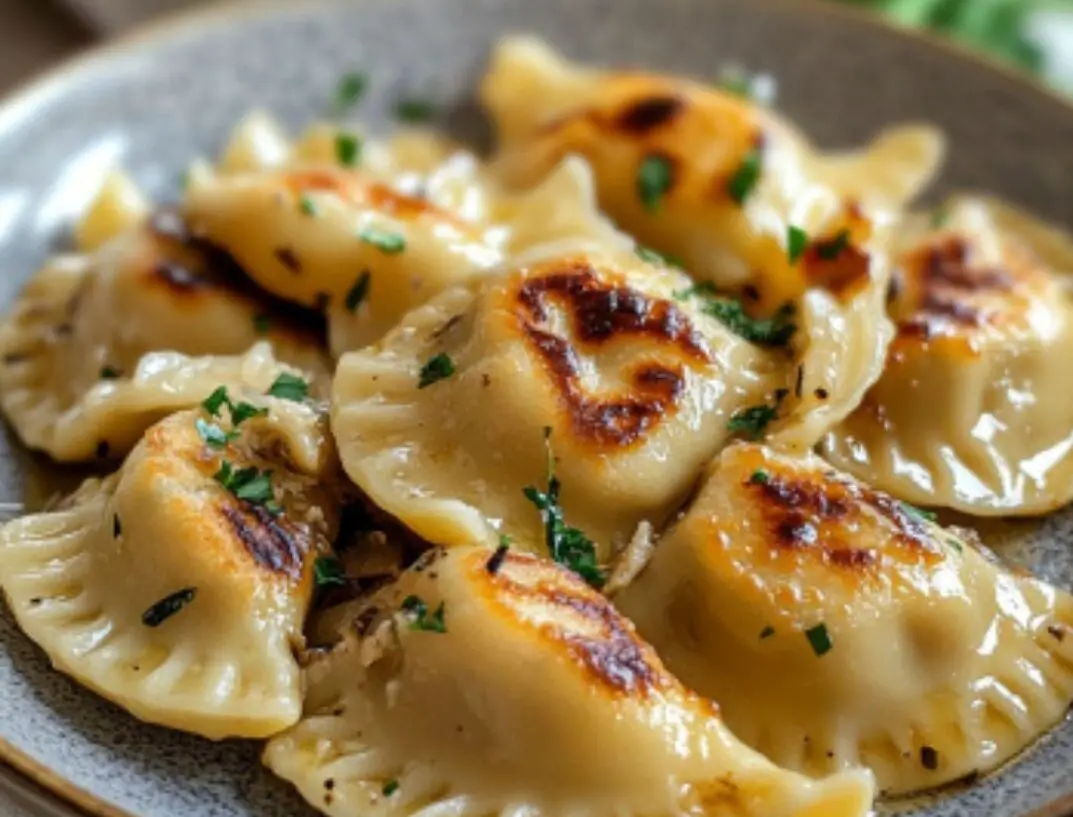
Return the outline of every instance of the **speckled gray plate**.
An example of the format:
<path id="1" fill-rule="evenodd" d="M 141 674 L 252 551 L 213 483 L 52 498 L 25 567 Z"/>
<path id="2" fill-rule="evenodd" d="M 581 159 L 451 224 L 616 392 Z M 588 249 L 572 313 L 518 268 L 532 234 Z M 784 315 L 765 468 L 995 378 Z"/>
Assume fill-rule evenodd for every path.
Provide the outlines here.
<path id="1" fill-rule="evenodd" d="M 232 123 L 251 105 L 266 105 L 295 126 L 322 113 L 342 70 L 368 69 L 374 88 L 360 107 L 361 118 L 384 126 L 391 99 L 401 91 L 436 95 L 451 109 L 446 124 L 462 132 L 480 134 L 468 96 L 492 41 L 503 31 L 534 30 L 574 56 L 609 64 L 638 64 L 711 77 L 726 60 L 773 73 L 780 81 L 780 105 L 824 145 L 854 142 L 887 122 L 917 118 L 933 119 L 949 133 L 954 148 L 941 187 L 987 187 L 1066 226 L 1073 226 L 1073 108 L 1021 79 L 919 38 L 879 26 L 854 14 L 794 0 L 363 0 L 333 3 L 305 2 L 210 12 L 169 24 L 63 69 L 23 92 L 0 110 L 0 304 L 5 303 L 57 242 L 108 166 L 121 161 L 150 192 L 164 199 L 176 196 L 179 171 L 192 155 L 218 148 Z M 19 634 L 6 612 L 0 615 L 0 757 L 93 814 L 150 817 L 299 817 L 309 813 L 295 795 L 259 768 L 255 744 L 215 744 L 141 724 L 50 670 L 43 655 Z M 994 817 L 1050 817 L 1073 812 L 1073 724 L 1066 723 L 1011 767 L 971 788 L 907 806 L 933 817 L 976 814 Z M 1073 516 L 1067 514 L 1002 535 L 1004 554 L 1065 587 L 1073 587 Z M 39 492 L 41 466 L 0 435 L 0 502 Z M 31 805 L 31 814 L 55 814 Z"/>

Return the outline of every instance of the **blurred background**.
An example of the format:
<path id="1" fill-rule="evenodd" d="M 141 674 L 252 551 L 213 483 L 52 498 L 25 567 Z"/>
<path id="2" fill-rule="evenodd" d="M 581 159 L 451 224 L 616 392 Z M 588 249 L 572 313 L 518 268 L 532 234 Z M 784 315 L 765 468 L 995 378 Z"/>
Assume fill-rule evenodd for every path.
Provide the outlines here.
<path id="1" fill-rule="evenodd" d="M 1056 87 L 1073 94 L 1073 0 L 817 0 L 861 7 L 903 25 L 933 29 L 1023 68 Z M 73 52 L 163 14 L 198 5 L 208 5 L 219 0 L 0 0 L 0 93 L 27 77 Z M 770 0 L 753 0 L 760 4 Z"/>

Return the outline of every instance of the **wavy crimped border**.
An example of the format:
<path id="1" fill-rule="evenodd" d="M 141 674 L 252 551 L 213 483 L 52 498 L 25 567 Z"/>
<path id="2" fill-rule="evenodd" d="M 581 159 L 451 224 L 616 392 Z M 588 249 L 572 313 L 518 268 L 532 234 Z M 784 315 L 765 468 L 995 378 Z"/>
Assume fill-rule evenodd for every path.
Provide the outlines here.
<path id="1" fill-rule="evenodd" d="M 263 15 L 277 8 L 294 10 L 290 0 L 239 0 L 219 7 L 198 9 L 169 16 L 133 31 L 106 45 L 92 47 L 16 88 L 0 106 L 0 132 L 14 125 L 35 107 L 38 99 L 63 92 L 63 84 L 71 75 L 106 65 L 109 60 L 129 49 L 142 46 L 172 34 Z M 889 37 L 895 37 L 924 48 L 942 52 L 951 59 L 975 64 L 982 73 L 999 76 L 1018 85 L 1022 93 L 1037 96 L 1052 104 L 1056 112 L 1073 121 L 1073 101 L 1037 82 L 1027 73 L 953 41 L 927 31 L 905 29 L 887 22 L 875 15 L 859 9 L 813 0 L 765 0 L 769 7 L 790 6 Z M 20 749 L 0 737 L 0 762 L 25 777 L 29 786 L 57 798 L 89 817 L 137 817 L 65 779 Z M 1071 792 L 1022 817 L 1073 817 L 1073 796 Z M 307 0 L 307 9 L 315 2 L 325 8 L 335 5 L 339 0 Z"/>

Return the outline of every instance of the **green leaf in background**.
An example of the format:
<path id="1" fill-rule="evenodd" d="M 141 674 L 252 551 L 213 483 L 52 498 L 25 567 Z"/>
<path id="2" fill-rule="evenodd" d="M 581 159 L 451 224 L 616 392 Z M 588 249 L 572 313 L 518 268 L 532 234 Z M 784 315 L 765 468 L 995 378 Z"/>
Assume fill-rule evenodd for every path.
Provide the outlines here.
<path id="1" fill-rule="evenodd" d="M 958 40 L 1010 61 L 1034 73 L 1040 72 L 1043 62 L 1042 52 L 1026 35 L 1026 21 L 1032 13 L 1041 8 L 1065 7 L 1073 9 L 1073 3 L 1054 0 L 842 0 L 858 5 L 869 6 L 886 14 L 895 21 L 907 26 L 930 28 L 947 34 Z"/>

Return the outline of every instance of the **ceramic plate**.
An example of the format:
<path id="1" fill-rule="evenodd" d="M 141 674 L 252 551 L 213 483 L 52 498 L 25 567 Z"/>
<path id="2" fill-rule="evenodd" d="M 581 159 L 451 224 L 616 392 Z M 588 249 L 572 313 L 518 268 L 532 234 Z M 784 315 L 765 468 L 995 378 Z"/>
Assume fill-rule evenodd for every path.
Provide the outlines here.
<path id="1" fill-rule="evenodd" d="M 8 302 L 22 282 L 58 242 L 109 166 L 122 162 L 160 200 L 177 196 L 180 170 L 194 154 L 215 151 L 233 122 L 254 104 L 268 107 L 295 126 L 323 113 L 340 73 L 355 68 L 369 71 L 373 88 L 361 104 L 360 118 L 386 128 L 390 103 L 401 92 L 434 96 L 445 104 L 447 127 L 478 138 L 482 131 L 469 96 L 493 39 L 507 31 L 535 31 L 574 57 L 609 65 L 635 64 L 711 77 L 728 60 L 771 73 L 780 83 L 779 105 L 822 144 L 834 146 L 859 140 L 886 123 L 923 118 L 941 125 L 950 136 L 953 150 L 939 189 L 986 187 L 1058 223 L 1073 226 L 1073 108 L 1027 81 L 925 40 L 878 25 L 851 13 L 795 0 L 367 0 L 249 6 L 190 16 L 77 62 L 38 83 L 0 109 L 0 304 Z M 311 813 L 288 788 L 259 768 L 257 745 L 238 742 L 217 744 L 143 725 L 54 672 L 4 611 L 0 616 L 0 755 L 50 789 L 93 814 L 147 817 L 297 817 Z M 1073 810 L 1073 724 L 1067 722 L 1007 769 L 965 789 L 907 806 L 928 817 L 981 814 L 996 817 L 1055 817 Z M 1073 587 L 1073 514 L 1065 513 L 1039 523 L 984 531 L 1003 554 L 1065 587 Z M 38 503 L 56 485 L 47 468 L 0 435 L 0 501 Z M 18 807 L 33 815 L 54 814 L 37 795 Z"/>

